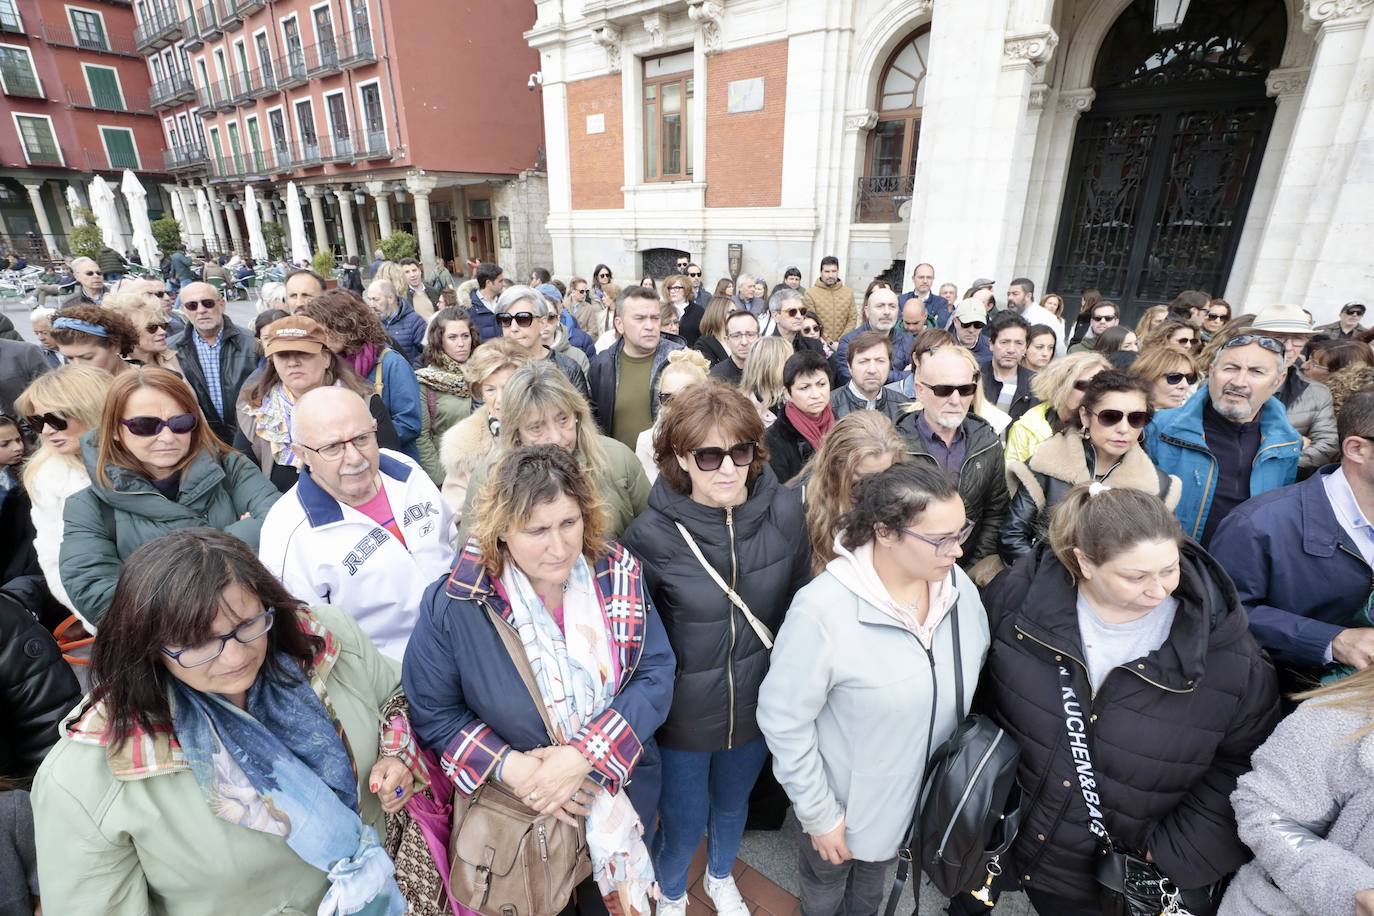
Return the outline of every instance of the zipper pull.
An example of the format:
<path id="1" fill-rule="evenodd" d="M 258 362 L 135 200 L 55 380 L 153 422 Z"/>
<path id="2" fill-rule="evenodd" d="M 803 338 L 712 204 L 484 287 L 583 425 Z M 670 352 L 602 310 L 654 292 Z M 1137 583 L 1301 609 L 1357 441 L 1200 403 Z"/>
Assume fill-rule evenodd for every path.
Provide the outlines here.
<path id="1" fill-rule="evenodd" d="M 541 860 L 547 862 L 549 856 L 548 851 L 546 831 L 545 825 L 541 823 L 537 827 L 537 834 Z"/>

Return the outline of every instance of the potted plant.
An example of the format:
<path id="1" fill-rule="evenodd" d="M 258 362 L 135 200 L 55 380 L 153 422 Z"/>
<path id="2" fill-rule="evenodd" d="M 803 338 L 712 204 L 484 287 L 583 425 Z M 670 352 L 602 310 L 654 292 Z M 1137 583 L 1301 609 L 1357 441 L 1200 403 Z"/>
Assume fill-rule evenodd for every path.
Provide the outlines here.
<path id="1" fill-rule="evenodd" d="M 182 244 L 182 239 L 179 222 L 173 218 L 168 217 L 152 221 L 151 226 L 152 235 L 159 249 L 165 254 L 169 254 L 177 249 Z"/>
<path id="2" fill-rule="evenodd" d="M 418 243 L 413 235 L 403 230 L 398 230 L 380 241 L 379 246 L 385 259 L 393 262 L 397 262 L 404 258 L 418 258 Z"/>
<path id="3" fill-rule="evenodd" d="M 311 263 L 312 269 L 324 279 L 326 288 L 335 288 L 339 285 L 334 275 L 335 261 L 333 253 L 321 248 L 313 257 Z"/>

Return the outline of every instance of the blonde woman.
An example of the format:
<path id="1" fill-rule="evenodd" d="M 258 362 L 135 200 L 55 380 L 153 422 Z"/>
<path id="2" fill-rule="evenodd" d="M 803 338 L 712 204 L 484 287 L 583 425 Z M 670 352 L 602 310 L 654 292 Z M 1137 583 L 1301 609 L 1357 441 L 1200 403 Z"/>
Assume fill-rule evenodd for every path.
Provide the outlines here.
<path id="1" fill-rule="evenodd" d="M 41 440 L 40 448 L 28 459 L 22 473 L 22 482 L 32 501 L 31 517 L 35 530 L 34 544 L 43 574 L 53 596 L 71 611 L 75 609 L 62 584 L 59 571 L 59 555 L 64 533 L 63 514 L 67 498 L 90 485 L 90 478 L 81 456 L 80 438 L 89 430 L 99 425 L 101 414 L 113 377 L 97 369 L 76 364 L 67 364 L 36 379 L 16 399 L 16 408 Z"/>
<path id="2" fill-rule="evenodd" d="M 644 469 L 651 486 L 659 476 L 654 454 L 654 441 L 664 412 L 678 393 L 690 385 L 707 379 L 710 365 L 699 351 L 680 349 L 671 352 L 659 376 L 658 385 L 659 412 L 652 427 L 641 432 L 637 439 L 635 453 Z"/>
<path id="3" fill-rule="evenodd" d="M 834 544 L 841 527 L 842 517 L 852 511 L 854 490 L 860 480 L 904 461 L 906 456 L 906 445 L 890 419 L 878 411 L 865 410 L 851 413 L 838 421 L 799 475 L 811 548 L 812 573 L 818 575 L 835 556 Z"/>
<path id="4" fill-rule="evenodd" d="M 1154 410 L 1165 410 L 1181 406 L 1193 392 L 1200 376 L 1196 361 L 1189 355 L 1168 347 L 1156 347 L 1145 351 L 1131 364 L 1130 372 L 1151 384 L 1150 407 Z"/>
<path id="5" fill-rule="evenodd" d="M 1065 427 L 1080 405 L 1089 380 L 1099 372 L 1111 367 L 1104 355 L 1092 352 L 1070 353 L 1053 361 L 1031 381 L 1032 392 L 1042 402 L 1031 408 L 1008 429 L 1006 440 L 1006 459 L 1008 463 L 1015 461 L 1026 463 L 1038 445 Z"/>
<path id="6" fill-rule="evenodd" d="M 132 293 L 113 293 L 106 296 L 102 302 L 102 307 L 118 312 L 129 320 L 138 336 L 138 341 L 126 357 L 130 363 L 153 367 L 164 368 L 182 375 L 178 359 L 174 350 L 167 346 L 167 335 L 169 324 L 167 312 L 162 307 L 149 305 L 140 295 Z"/>
<path id="7" fill-rule="evenodd" d="M 757 342 L 747 358 L 742 374 L 740 389 L 751 401 L 758 411 L 766 429 L 771 425 L 782 410 L 786 392 L 783 382 L 783 369 L 788 359 L 795 351 L 792 343 L 778 336 L 765 336 Z"/>
<path id="8" fill-rule="evenodd" d="M 502 414 L 502 395 L 507 382 L 515 371 L 530 360 L 526 351 L 513 342 L 504 338 L 494 338 L 477 347 L 461 369 L 474 399 L 474 407 L 471 413 L 444 433 L 440 442 L 440 458 L 444 472 L 442 494 L 452 510 L 458 514 L 466 503 L 469 479 L 472 473 L 494 449 Z"/>
<path id="9" fill-rule="evenodd" d="M 1155 331 L 1168 317 L 1168 307 L 1164 305 L 1157 305 L 1148 309 L 1143 313 L 1136 326 L 1135 331 L 1137 338 L 1143 343 L 1151 332 Z"/>

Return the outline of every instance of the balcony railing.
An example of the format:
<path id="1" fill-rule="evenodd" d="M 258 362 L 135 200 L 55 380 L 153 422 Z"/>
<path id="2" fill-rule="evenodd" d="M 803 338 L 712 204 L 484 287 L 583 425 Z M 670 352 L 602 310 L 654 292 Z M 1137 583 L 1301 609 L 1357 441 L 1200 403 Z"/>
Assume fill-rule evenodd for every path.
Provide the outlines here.
<path id="1" fill-rule="evenodd" d="M 344 70 L 375 63 L 377 59 L 370 28 L 364 27 L 344 34 L 340 43 L 340 63 Z"/>
<path id="2" fill-rule="evenodd" d="M 76 35 L 68 24 L 60 21 L 39 20 L 36 26 L 36 34 L 51 46 L 116 54 L 123 56 L 136 57 L 141 56 L 134 40 L 127 37 L 107 33 L 100 36 Z"/>
<path id="3" fill-rule="evenodd" d="M 196 87 L 197 102 L 196 113 L 204 117 L 210 117 L 217 111 L 227 109 L 232 110 L 234 106 L 233 102 L 227 98 L 227 88 L 224 81 L 213 81 L 209 84 Z"/>
<path id="4" fill-rule="evenodd" d="M 31 165 L 48 165 L 59 166 L 65 164 L 59 146 L 54 142 L 50 143 L 41 143 L 30 145 L 25 143 L 24 147 L 27 161 Z"/>
<path id="5" fill-rule="evenodd" d="M 228 94 L 235 105 L 244 105 L 252 102 L 251 87 L 251 74 L 247 71 L 239 71 L 231 74 L 226 81 L 228 88 Z"/>
<path id="6" fill-rule="evenodd" d="M 266 98 L 273 95 L 280 91 L 273 67 L 269 65 L 248 71 L 246 77 L 248 85 L 248 99 L 254 99 Z"/>
<path id="7" fill-rule="evenodd" d="M 9 96 L 40 99 L 46 98 L 33 70 L 8 67 L 0 69 L 0 76 L 3 76 L 4 93 Z"/>
<path id="8" fill-rule="evenodd" d="M 149 49 L 161 49 L 182 36 L 183 23 L 173 8 L 167 6 L 154 5 L 147 7 L 148 15 L 134 29 L 134 44 L 139 52 L 144 52 Z"/>
<path id="9" fill-rule="evenodd" d="M 324 150 L 321 142 L 327 138 L 316 137 L 311 141 L 305 141 L 292 145 L 292 151 L 294 165 L 299 168 L 308 168 L 321 165 L 324 160 Z"/>
<path id="10" fill-rule="evenodd" d="M 151 114 L 152 108 L 148 96 L 127 87 L 121 87 L 123 93 L 98 86 L 88 93 L 84 87 L 74 88 L 68 84 L 66 91 L 69 103 L 73 108 L 92 110 L 124 112 L 139 114 Z"/>
<path id="11" fill-rule="evenodd" d="M 197 34 L 202 41 L 209 41 L 217 39 L 222 36 L 223 31 L 220 25 L 214 3 L 208 2 L 201 5 L 192 7 L 192 16 L 196 20 Z"/>
<path id="12" fill-rule="evenodd" d="M 24 30 L 17 11 L 14 0 L 0 0 L 0 32 L 18 33 L 22 34 Z"/>
<path id="13" fill-rule="evenodd" d="M 914 189 L 914 175 L 899 176 L 865 176 L 857 179 L 856 209 L 856 221 L 863 223 L 892 223 L 900 221 L 899 207 L 912 198 Z"/>
<path id="14" fill-rule="evenodd" d="M 359 132 L 355 134 L 355 140 L 356 160 L 371 160 L 391 157 L 393 153 L 384 130 L 377 128 Z"/>
<path id="15" fill-rule="evenodd" d="M 170 107 L 178 103 L 193 101 L 195 97 L 195 89 L 194 84 L 189 74 L 182 72 L 175 72 L 168 77 L 153 83 L 150 89 L 150 103 L 154 109 Z"/>
<path id="16" fill-rule="evenodd" d="M 278 86 L 284 90 L 305 84 L 309 78 L 307 71 L 305 53 L 303 49 L 294 49 L 277 59 L 275 66 Z"/>
<path id="17" fill-rule="evenodd" d="M 264 8 L 265 4 L 264 0 L 234 0 L 234 7 L 236 12 L 241 16 L 246 17 Z"/>
<path id="18" fill-rule="evenodd" d="M 163 161 L 166 171 L 181 171 L 203 167 L 207 161 L 206 151 L 203 147 L 194 145 L 169 148 L 163 152 Z"/>
<path id="19" fill-rule="evenodd" d="M 337 72 L 341 69 L 339 47 L 336 41 L 331 39 L 305 47 L 304 51 L 308 77 L 318 77 Z"/>
<path id="20" fill-rule="evenodd" d="M 143 171 L 135 149 L 122 150 L 96 151 L 89 150 L 85 151 L 84 156 L 87 170 L 94 171 L 130 169 L 136 171 Z"/>
<path id="21" fill-rule="evenodd" d="M 225 31 L 237 31 L 243 27 L 243 19 L 237 10 L 235 0 L 214 0 L 217 14 L 221 25 Z"/>

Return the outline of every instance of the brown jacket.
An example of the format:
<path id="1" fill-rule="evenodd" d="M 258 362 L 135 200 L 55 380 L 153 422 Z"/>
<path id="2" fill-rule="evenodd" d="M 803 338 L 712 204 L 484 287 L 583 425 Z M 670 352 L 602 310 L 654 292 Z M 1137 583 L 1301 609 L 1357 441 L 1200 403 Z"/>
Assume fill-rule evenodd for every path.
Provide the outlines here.
<path id="1" fill-rule="evenodd" d="M 857 310 L 854 292 L 842 282 L 833 287 L 826 287 L 817 280 L 804 294 L 804 300 L 807 310 L 819 316 L 824 329 L 824 337 L 831 342 L 838 341 L 842 336 L 855 328 L 857 324 Z"/>

